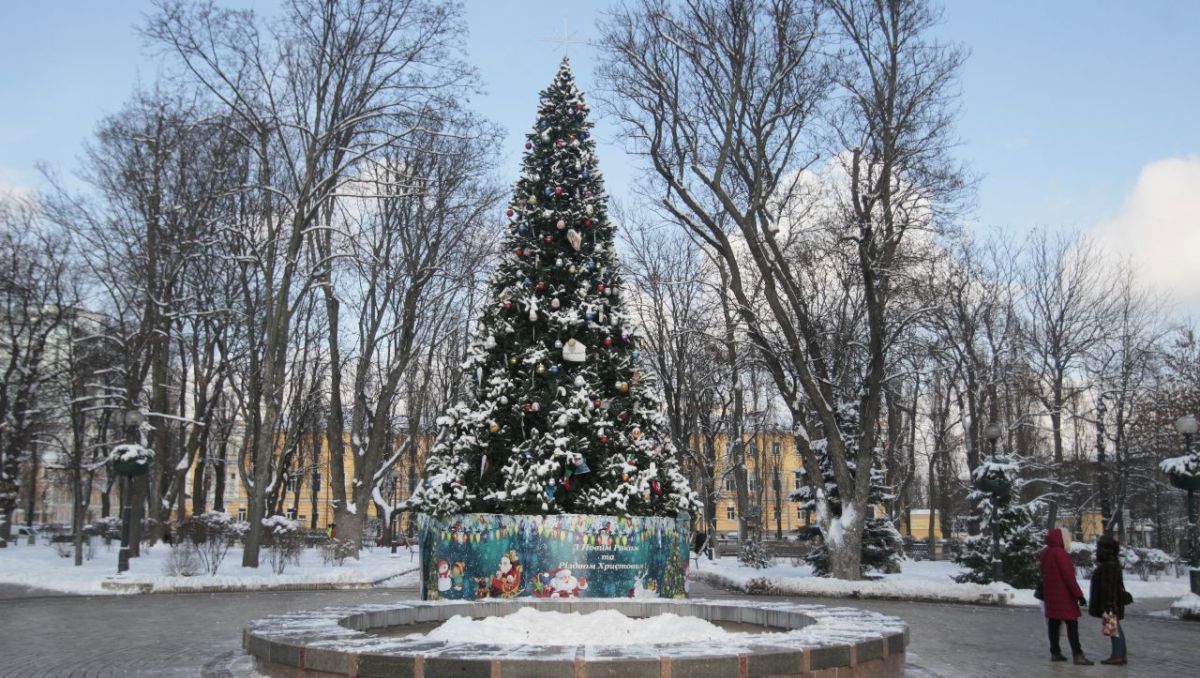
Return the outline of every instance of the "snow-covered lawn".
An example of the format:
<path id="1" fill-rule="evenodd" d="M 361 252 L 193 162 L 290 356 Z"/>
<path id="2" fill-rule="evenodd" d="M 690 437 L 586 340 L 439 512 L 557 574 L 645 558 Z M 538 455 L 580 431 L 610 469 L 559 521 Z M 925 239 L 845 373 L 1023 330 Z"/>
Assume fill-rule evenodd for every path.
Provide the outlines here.
<path id="1" fill-rule="evenodd" d="M 1029 589 L 1016 589 L 1004 584 L 981 585 L 956 583 L 953 578 L 962 572 L 962 568 L 950 561 L 903 561 L 901 573 L 884 575 L 877 581 L 847 581 L 813 576 L 811 567 L 807 565 L 793 565 L 786 559 L 777 559 L 772 567 L 758 570 L 742 565 L 734 557 L 724 557 L 714 561 L 703 559 L 688 574 L 692 578 L 745 591 L 815 596 L 901 599 L 1037 606 L 1041 604 Z M 1135 599 L 1175 597 L 1188 593 L 1188 578 L 1164 576 L 1158 580 L 1143 581 L 1127 572 L 1124 584 Z M 1086 594 L 1088 590 L 1087 577 L 1080 577 L 1080 584 Z"/>
<path id="2" fill-rule="evenodd" d="M 242 551 L 240 547 L 231 547 L 216 576 L 204 575 L 186 577 L 165 575 L 165 564 L 171 548 L 161 544 L 143 549 L 141 557 L 131 559 L 129 572 L 116 575 L 118 547 L 114 542 L 110 550 L 100 543 L 95 548 L 93 558 L 79 567 L 73 566 L 73 558 L 63 558 L 49 545 L 19 545 L 0 550 L 0 583 L 22 585 L 68 593 L 85 594 L 135 593 L 140 591 L 255 590 L 296 586 L 367 587 L 386 578 L 388 586 L 415 584 L 419 581 L 418 559 L 402 548 L 394 557 L 388 549 L 363 550 L 360 560 L 347 559 L 341 567 L 324 563 L 319 549 L 305 549 L 298 565 L 289 563 L 282 575 L 274 575 L 265 549 L 258 569 L 241 567 Z"/>

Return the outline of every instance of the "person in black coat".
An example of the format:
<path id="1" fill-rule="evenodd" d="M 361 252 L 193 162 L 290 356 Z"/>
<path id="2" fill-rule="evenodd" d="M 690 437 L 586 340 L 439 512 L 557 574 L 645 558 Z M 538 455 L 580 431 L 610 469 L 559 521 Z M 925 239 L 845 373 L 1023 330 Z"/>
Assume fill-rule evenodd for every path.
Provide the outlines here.
<path id="1" fill-rule="evenodd" d="M 1121 563 L 1119 556 L 1119 544 L 1115 538 L 1110 535 L 1104 535 L 1098 541 L 1096 551 L 1097 565 L 1092 574 L 1091 579 L 1088 612 L 1090 616 L 1100 618 L 1107 613 L 1113 613 L 1117 619 L 1116 631 L 1110 638 L 1112 651 L 1110 657 L 1100 663 L 1112 665 L 1125 665 L 1127 661 L 1126 639 L 1119 620 L 1123 619 L 1125 605 L 1133 600 L 1124 589 Z"/>

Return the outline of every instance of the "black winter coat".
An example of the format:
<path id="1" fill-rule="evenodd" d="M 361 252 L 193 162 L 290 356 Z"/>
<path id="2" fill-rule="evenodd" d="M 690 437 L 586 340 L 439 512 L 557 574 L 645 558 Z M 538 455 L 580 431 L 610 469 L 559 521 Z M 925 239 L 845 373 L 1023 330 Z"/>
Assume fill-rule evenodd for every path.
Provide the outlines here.
<path id="1" fill-rule="evenodd" d="M 1106 560 L 1099 563 L 1091 575 L 1090 594 L 1088 598 L 1088 615 L 1098 618 L 1105 612 L 1116 612 L 1118 619 L 1124 619 L 1124 604 L 1125 590 L 1123 584 L 1122 569 L 1119 560 Z"/>

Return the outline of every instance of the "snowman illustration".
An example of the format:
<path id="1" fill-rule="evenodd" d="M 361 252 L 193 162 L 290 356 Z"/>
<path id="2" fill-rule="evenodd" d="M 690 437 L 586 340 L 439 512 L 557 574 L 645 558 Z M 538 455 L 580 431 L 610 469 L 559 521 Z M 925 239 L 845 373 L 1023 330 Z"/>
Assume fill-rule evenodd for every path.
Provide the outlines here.
<path id="1" fill-rule="evenodd" d="M 448 562 L 444 559 L 439 559 L 437 569 L 437 588 L 438 592 L 444 594 L 451 589 L 452 584 Z"/>

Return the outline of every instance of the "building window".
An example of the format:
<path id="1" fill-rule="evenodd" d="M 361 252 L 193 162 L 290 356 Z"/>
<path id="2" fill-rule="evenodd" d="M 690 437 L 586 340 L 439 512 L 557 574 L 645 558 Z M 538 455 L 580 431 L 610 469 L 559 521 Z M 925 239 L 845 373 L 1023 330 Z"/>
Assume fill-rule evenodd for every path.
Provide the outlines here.
<path id="1" fill-rule="evenodd" d="M 299 522 L 303 523 L 307 522 L 307 517 L 305 514 L 301 514 L 296 518 Z"/>
<path id="2" fill-rule="evenodd" d="M 295 520 L 297 514 L 296 509 L 290 508 L 286 510 L 287 517 L 292 520 Z"/>
<path id="3" fill-rule="evenodd" d="M 805 511 L 802 507 L 797 507 L 796 514 L 797 512 L 797 519 L 799 520 L 803 520 Z"/>
<path id="4" fill-rule="evenodd" d="M 238 522 L 246 522 L 246 508 L 238 508 Z"/>
<path id="5" fill-rule="evenodd" d="M 732 504 L 727 506 L 726 517 L 727 519 L 732 520 L 736 518 L 735 508 Z"/>
<path id="6" fill-rule="evenodd" d="M 726 477 L 724 481 L 724 490 L 727 492 L 735 492 L 735 483 L 733 477 Z"/>
<path id="7" fill-rule="evenodd" d="M 286 481 L 286 492 L 296 493 L 299 481 L 299 476 L 297 475 L 288 474 Z"/>
<path id="8" fill-rule="evenodd" d="M 781 443 L 778 441 L 772 441 L 772 454 L 775 459 L 779 459 L 781 452 Z"/>
<path id="9" fill-rule="evenodd" d="M 793 482 L 793 487 L 794 491 L 799 491 L 802 487 L 802 476 L 801 472 L 797 471 L 792 475 L 794 475 Z"/>

